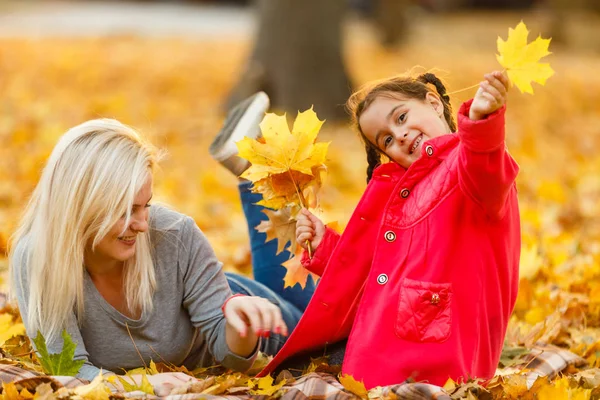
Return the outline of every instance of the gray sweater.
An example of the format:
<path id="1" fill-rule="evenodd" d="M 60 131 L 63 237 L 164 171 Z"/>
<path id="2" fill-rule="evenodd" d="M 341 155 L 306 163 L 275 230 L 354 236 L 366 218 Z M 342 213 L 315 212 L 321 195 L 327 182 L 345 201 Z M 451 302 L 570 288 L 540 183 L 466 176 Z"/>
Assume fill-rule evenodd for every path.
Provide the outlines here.
<path id="1" fill-rule="evenodd" d="M 225 340 L 225 320 L 220 307 L 231 294 L 226 278 L 210 244 L 191 218 L 154 204 L 150 210 L 149 222 L 157 284 L 157 289 L 153 297 L 154 310 L 136 321 L 123 315 L 110 305 L 97 290 L 88 273 L 84 273 L 85 312 L 79 327 L 73 312 L 66 328 L 76 345 L 75 359 L 86 360 L 77 377 L 92 380 L 99 372 L 99 368 L 119 373 L 142 365 L 136 346 L 147 364 L 152 360 L 159 362 L 164 360 L 175 365 L 184 365 L 189 369 L 208 366 L 219 363 L 228 368 L 243 371 L 247 370 L 254 360 L 256 353 L 248 358 L 239 357 L 230 351 Z M 23 320 L 26 321 L 28 293 L 26 257 L 30 244 L 27 237 L 18 243 L 14 253 L 13 265 L 16 279 L 23 282 L 24 291 L 17 284 L 16 295 Z M 47 343 L 49 352 L 58 353 L 62 348 L 62 337 Z M 26 326 L 28 335 L 33 338 L 38 334 Z M 127 330 L 127 325 L 135 342 L 135 347 Z"/>

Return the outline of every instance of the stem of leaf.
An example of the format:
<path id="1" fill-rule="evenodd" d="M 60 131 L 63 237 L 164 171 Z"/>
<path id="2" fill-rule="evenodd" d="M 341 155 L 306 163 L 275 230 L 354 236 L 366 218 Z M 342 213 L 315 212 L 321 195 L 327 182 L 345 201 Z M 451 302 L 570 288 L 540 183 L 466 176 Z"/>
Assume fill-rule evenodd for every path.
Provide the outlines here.
<path id="1" fill-rule="evenodd" d="M 306 201 L 306 200 L 303 195 L 295 181 L 293 176 L 291 172 L 291 170 L 288 170 L 289 175 L 299 199 L 300 203 L 303 208 L 307 208 Z M 313 251 L 311 244 L 309 240 L 306 240 L 307 249 L 308 253 L 310 259 L 312 259 Z"/>
<path id="2" fill-rule="evenodd" d="M 448 96 L 465 91 L 475 88 L 479 86 L 479 83 L 476 84 L 462 89 L 461 89 L 447 93 Z M 500 72 L 503 73 L 507 70 L 505 69 L 504 69 Z"/>
<path id="3" fill-rule="evenodd" d="M 446 94 L 448 95 L 448 96 L 465 91 L 478 87 L 479 87 L 479 83 L 476 84 L 462 89 L 460 89 Z"/>

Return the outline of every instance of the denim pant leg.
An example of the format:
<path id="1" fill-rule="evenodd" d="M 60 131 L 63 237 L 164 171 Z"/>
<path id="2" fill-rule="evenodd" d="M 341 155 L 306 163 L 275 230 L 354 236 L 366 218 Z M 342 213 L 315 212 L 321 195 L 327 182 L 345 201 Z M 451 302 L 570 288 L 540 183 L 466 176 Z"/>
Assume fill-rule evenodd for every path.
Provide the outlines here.
<path id="1" fill-rule="evenodd" d="M 301 311 L 267 287 L 259 282 L 241 275 L 225 272 L 231 290 L 235 294 L 242 294 L 252 296 L 258 296 L 267 299 L 279 307 L 281 311 L 282 317 L 290 334 L 299 321 L 302 315 Z M 280 350 L 287 339 L 287 337 L 280 335 L 271 333 L 270 338 L 262 338 L 260 351 L 269 355 L 274 355 Z"/>
<path id="2" fill-rule="evenodd" d="M 315 290 L 316 284 L 310 275 L 304 290 L 298 283 L 293 287 L 284 288 L 283 280 L 287 270 L 281 264 L 290 259 L 292 255 L 286 250 L 277 255 L 278 240 L 266 241 L 266 234 L 258 232 L 255 228 L 261 221 L 269 219 L 262 211 L 264 207 L 255 204 L 263 199 L 261 194 L 251 192 L 252 182 L 244 182 L 239 184 L 239 188 L 242 205 L 247 221 L 251 247 L 254 279 L 263 284 L 302 311 L 305 310 Z"/>

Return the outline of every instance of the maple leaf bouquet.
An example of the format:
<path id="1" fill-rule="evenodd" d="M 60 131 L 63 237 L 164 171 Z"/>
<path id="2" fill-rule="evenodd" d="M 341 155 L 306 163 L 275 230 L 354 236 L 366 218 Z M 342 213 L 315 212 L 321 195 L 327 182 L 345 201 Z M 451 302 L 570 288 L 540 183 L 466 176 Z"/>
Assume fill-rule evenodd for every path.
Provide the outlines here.
<path id="1" fill-rule="evenodd" d="M 318 208 L 318 192 L 322 185 L 326 170 L 325 162 L 329 143 L 316 143 L 317 136 L 324 122 L 318 118 L 312 107 L 304 112 L 299 112 L 290 131 L 286 116 L 267 113 L 260 124 L 262 136 L 256 140 L 246 137 L 236 143 L 239 156 L 249 161 L 252 165 L 240 176 L 253 182 L 252 192 L 263 194 L 263 200 L 257 203 L 269 209 L 263 211 L 268 217 L 268 221 L 264 221 L 255 228 L 260 232 L 266 233 L 268 241 L 276 239 L 278 243 L 277 255 L 287 249 L 294 256 L 282 265 L 288 270 L 284 279 L 284 287 L 289 287 L 299 283 L 304 289 L 309 273 L 300 263 L 301 246 L 296 243 L 295 231 L 297 214 L 303 208 Z"/>

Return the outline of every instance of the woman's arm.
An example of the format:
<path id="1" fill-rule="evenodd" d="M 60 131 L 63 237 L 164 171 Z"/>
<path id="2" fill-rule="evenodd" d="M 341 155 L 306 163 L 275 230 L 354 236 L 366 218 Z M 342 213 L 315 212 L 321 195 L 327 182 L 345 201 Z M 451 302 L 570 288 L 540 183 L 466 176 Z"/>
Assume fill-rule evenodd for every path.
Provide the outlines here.
<path id="1" fill-rule="evenodd" d="M 257 353 L 260 331 L 269 331 L 279 325 L 282 333 L 288 333 L 278 308 L 267 300 L 257 297 L 232 297 L 229 285 L 213 250 L 208 241 L 192 219 L 188 217 L 182 233 L 182 248 L 180 249 L 179 266 L 183 275 L 184 287 L 183 305 L 188 311 L 193 325 L 200 329 L 208 345 L 209 350 L 215 359 L 224 366 L 235 370 L 244 371 L 250 368 Z"/>

